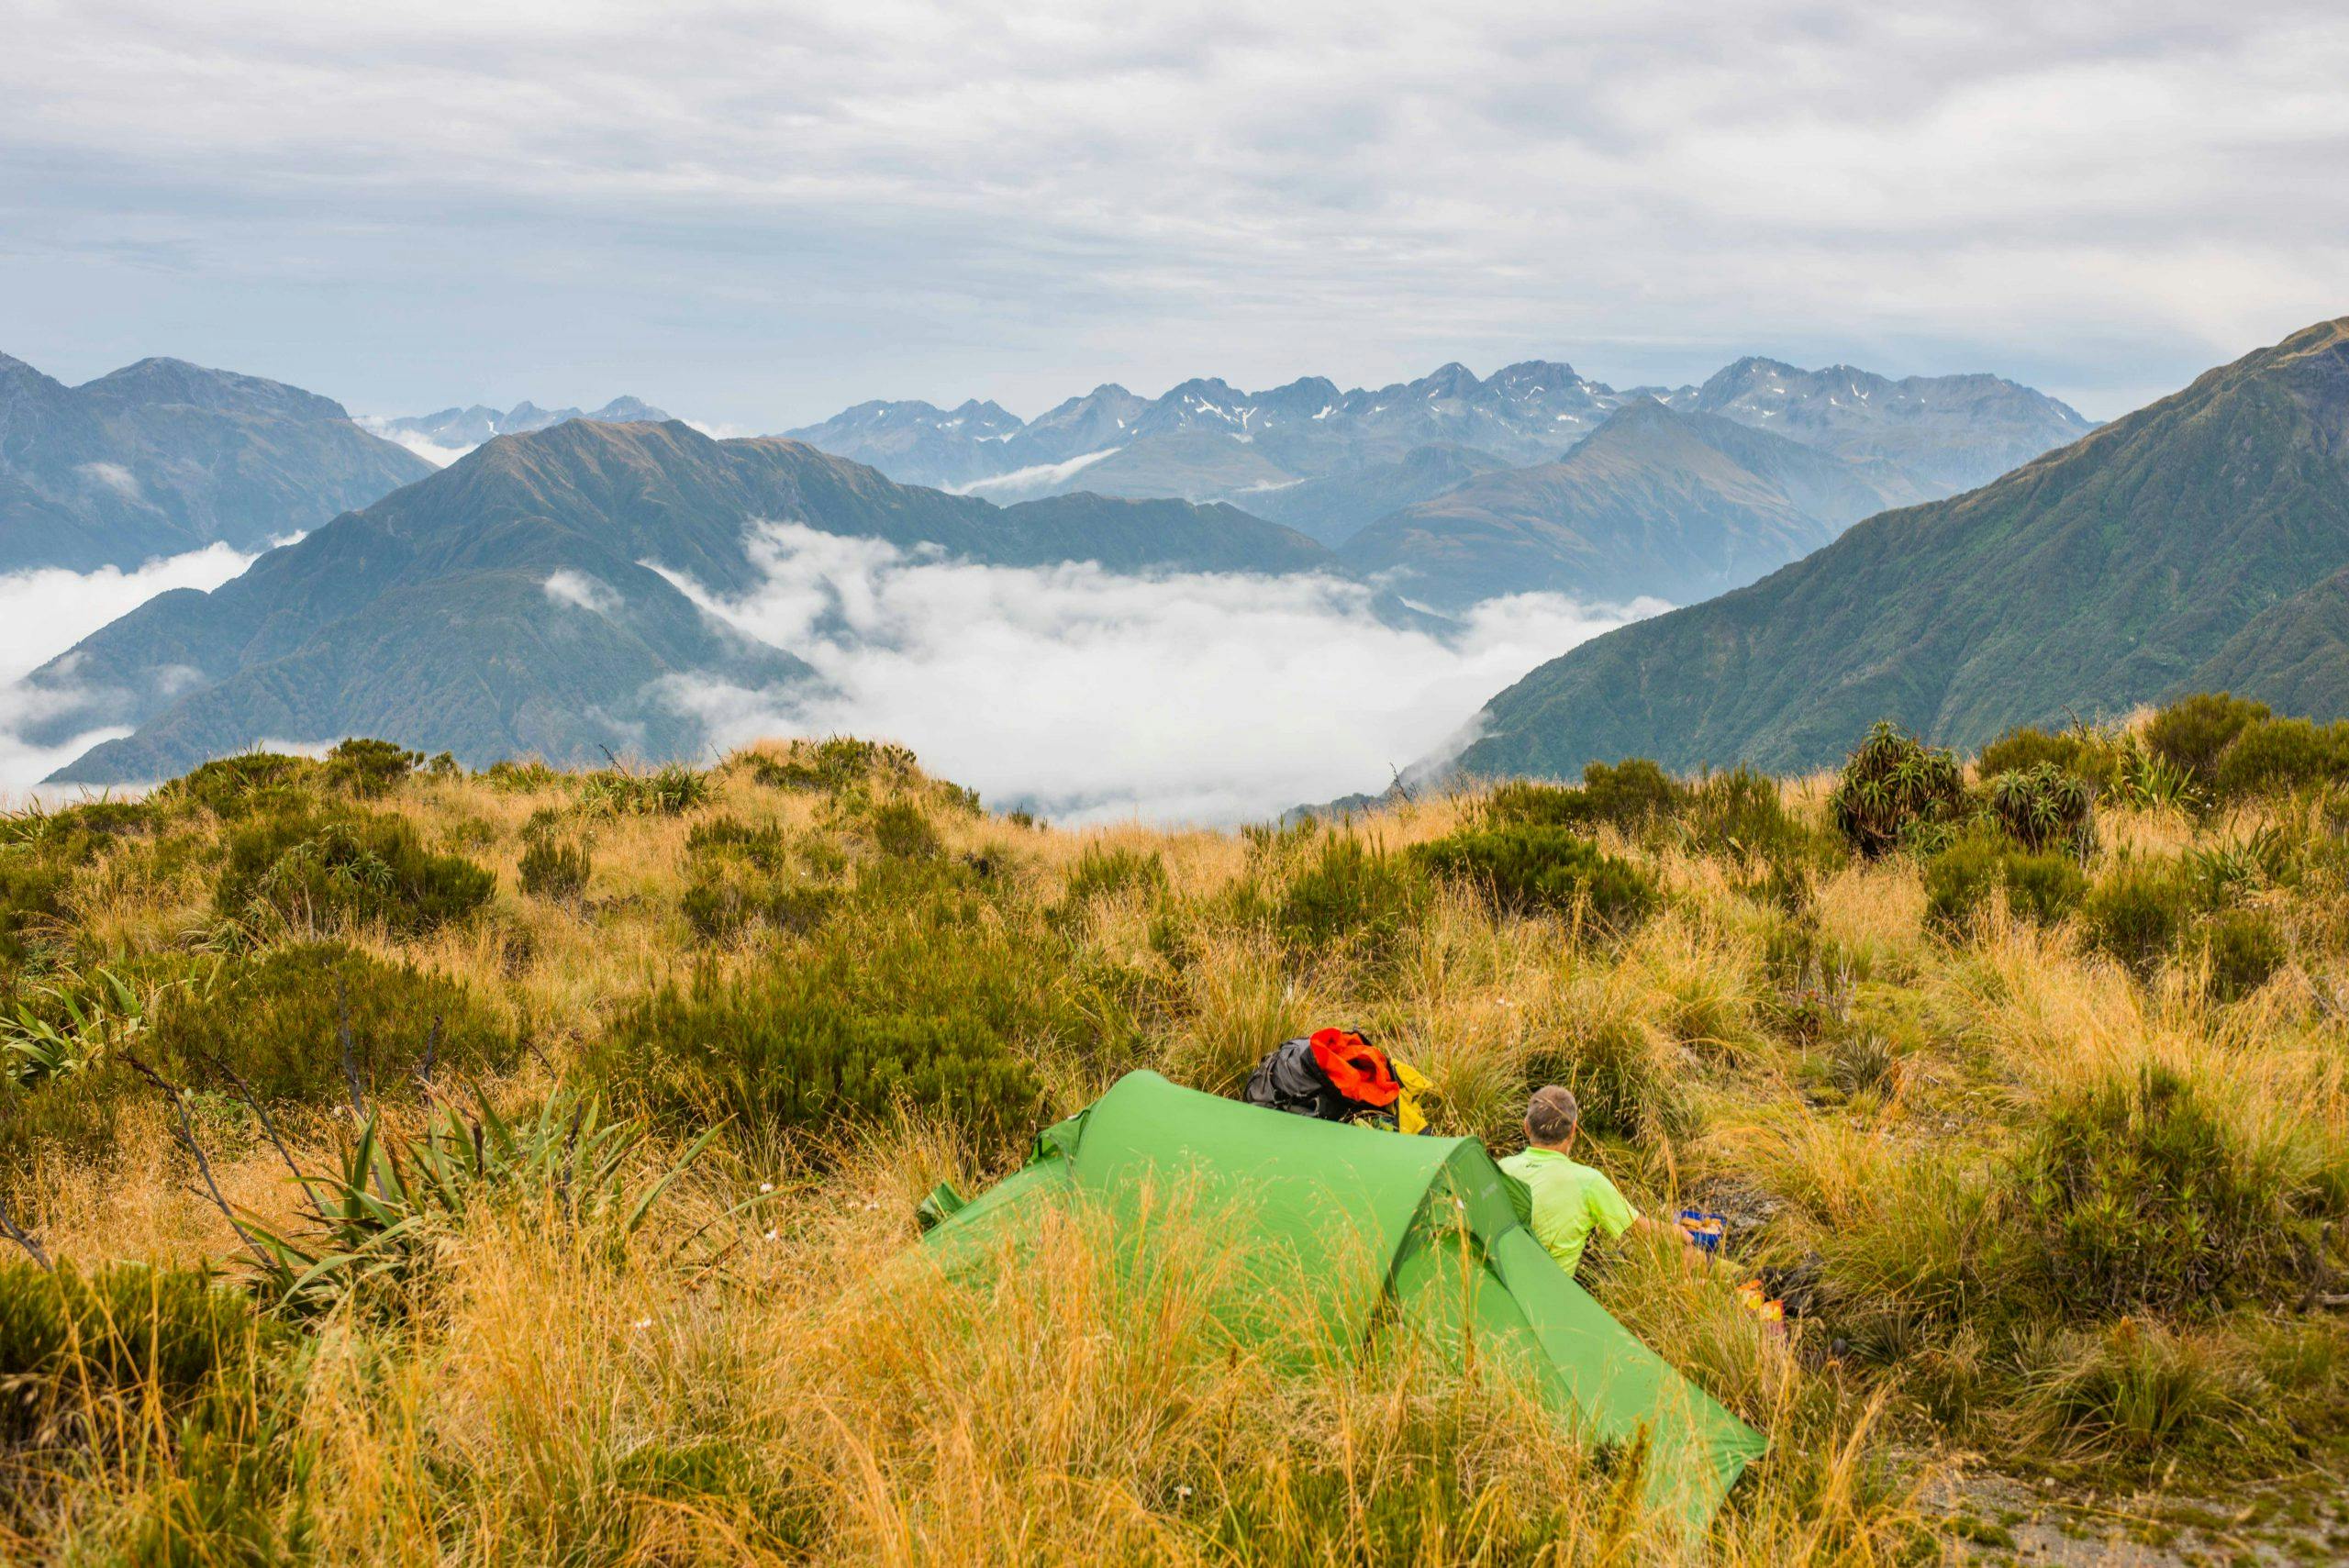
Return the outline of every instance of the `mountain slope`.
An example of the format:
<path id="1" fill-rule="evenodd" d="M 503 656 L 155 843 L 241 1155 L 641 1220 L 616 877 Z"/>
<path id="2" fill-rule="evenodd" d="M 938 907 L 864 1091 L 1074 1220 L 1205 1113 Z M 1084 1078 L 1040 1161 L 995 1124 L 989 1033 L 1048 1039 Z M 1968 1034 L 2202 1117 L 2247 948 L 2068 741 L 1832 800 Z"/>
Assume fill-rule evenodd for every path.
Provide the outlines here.
<path id="1" fill-rule="evenodd" d="M 1244 498 L 1251 508 L 1267 518 L 1292 526 L 1329 545 L 1340 546 L 1373 521 L 1419 502 L 1429 500 L 1485 473 L 1508 466 L 1498 458 L 1478 449 L 1453 444 L 1437 444 L 1415 449 L 1396 461 L 1268 488 Z"/>
<path id="2" fill-rule="evenodd" d="M 604 747 L 666 756 L 691 753 L 700 728 L 661 688 L 671 677 L 766 687 L 811 678 L 798 659 L 719 628 L 654 565 L 723 596 L 746 593 L 765 580 L 748 545 L 752 523 L 767 518 L 1008 566 L 1090 559 L 1119 571 L 1186 570 L 1274 573 L 1331 567 L 1329 553 L 1300 534 L 1229 508 L 1074 495 L 1009 508 L 892 483 L 872 470 L 779 438 L 717 442 L 680 424 L 607 425 L 575 420 L 531 435 L 497 438 L 448 469 L 261 559 L 242 576 L 209 594 L 167 593 L 95 634 L 31 678 L 61 710 L 37 735 L 49 745 L 101 725 L 133 728 L 61 771 L 61 779 L 101 783 L 159 777 L 263 738 L 301 740 L 362 731 L 480 762 L 524 751 L 589 761 Z"/>
<path id="3" fill-rule="evenodd" d="M 1829 547 L 1750 587 L 1599 638 L 1542 667 L 1490 702 L 1460 766 L 1477 773 L 1569 773 L 1589 758 L 1644 754 L 1681 768 L 1743 761 L 1778 770 L 1819 765 L 1835 759 L 1875 717 L 1891 717 L 1943 742 L 1976 746 L 2013 723 L 2062 721 L 2068 708 L 2110 714 L 2221 674 L 2243 687 L 2287 678 L 2256 656 L 2299 648 L 2307 692 L 2330 692 L 2315 673 L 2337 596 L 2279 608 L 2349 564 L 2349 317 L 2319 325 L 2200 377 L 2189 387 L 1975 492 L 1863 521 Z"/>
<path id="4" fill-rule="evenodd" d="M 1550 591 L 1620 602 L 1644 595 L 1688 600 L 1748 582 L 1832 538 L 1840 528 L 1901 493 L 1898 477 L 1876 476 L 1839 460 L 1709 415 L 1679 414 L 1645 398 L 1622 408 L 1559 462 L 1487 473 L 1365 526 L 1341 547 L 1341 558 L 1363 574 L 1390 573 L 1398 591 L 1443 607 L 1517 592 Z"/>
<path id="5" fill-rule="evenodd" d="M 21 361 L 0 353 L 0 572 L 50 565 L 84 571 L 106 565 L 131 567 L 152 556 L 195 550 L 218 540 L 244 550 L 314 527 L 432 472 L 429 463 L 364 431 L 334 401 L 281 384 L 166 359 L 148 359 L 77 387 L 68 387 Z"/>

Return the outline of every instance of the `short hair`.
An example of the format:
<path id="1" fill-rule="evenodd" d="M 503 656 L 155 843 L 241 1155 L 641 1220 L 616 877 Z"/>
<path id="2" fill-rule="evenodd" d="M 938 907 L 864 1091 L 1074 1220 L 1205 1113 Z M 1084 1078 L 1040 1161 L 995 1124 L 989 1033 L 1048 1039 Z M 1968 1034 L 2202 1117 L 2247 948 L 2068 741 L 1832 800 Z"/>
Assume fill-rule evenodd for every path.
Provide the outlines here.
<path id="1" fill-rule="evenodd" d="M 1579 1105 L 1573 1092 L 1562 1086 L 1549 1085 L 1537 1089 L 1531 1096 L 1525 1116 L 1527 1134 L 1535 1141 L 1547 1144 L 1563 1141 L 1577 1130 L 1580 1115 Z"/>

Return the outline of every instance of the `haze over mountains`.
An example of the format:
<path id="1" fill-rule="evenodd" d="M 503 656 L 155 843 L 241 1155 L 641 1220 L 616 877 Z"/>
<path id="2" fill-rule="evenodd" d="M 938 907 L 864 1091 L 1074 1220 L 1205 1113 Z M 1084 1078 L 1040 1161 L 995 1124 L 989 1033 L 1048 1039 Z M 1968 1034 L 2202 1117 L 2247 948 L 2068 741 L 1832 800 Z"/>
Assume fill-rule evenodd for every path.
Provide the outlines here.
<path id="1" fill-rule="evenodd" d="M 1896 382 L 1843 365 L 1809 373 L 1771 360 L 1742 359 L 1697 387 L 1617 389 L 1581 376 L 1568 363 L 1528 360 L 1482 379 L 1455 362 L 1412 382 L 1346 392 L 1319 376 L 1250 394 L 1214 379 L 1186 381 L 1154 400 L 1107 384 L 1025 422 L 991 402 L 970 401 L 947 411 L 918 401 L 866 403 L 790 434 L 912 483 L 1037 494 L 1063 489 L 1230 500 L 1336 543 L 1375 518 L 1439 493 L 1426 487 L 1448 465 L 1455 482 L 1489 468 L 1553 463 L 1629 403 L 1653 400 L 1676 412 L 1713 415 L 1861 462 L 1891 467 L 1916 495 L 1938 495 L 1986 481 L 2093 428 L 2060 401 L 1991 375 L 1912 377 Z"/>
<path id="2" fill-rule="evenodd" d="M 531 433 L 576 418 L 607 423 L 664 422 L 673 416 L 632 395 L 621 395 L 589 413 L 573 406 L 548 410 L 527 400 L 504 412 L 481 405 L 448 407 L 430 414 L 396 417 L 370 417 L 362 421 L 367 428 L 441 464 L 498 435 Z"/>
<path id="3" fill-rule="evenodd" d="M 1588 760 L 1645 754 L 1680 770 L 1740 762 L 1783 771 L 1833 762 L 1875 718 L 1889 717 L 1943 743 L 1973 748 L 2010 726 L 2110 715 L 2189 689 L 2229 688 L 2320 718 L 2349 713 L 2349 317 L 2309 327 L 1976 492 L 1868 518 L 1818 552 L 1744 589 L 1613 632 L 1565 653 L 1490 700 L 1459 767 L 1475 773 L 1573 774 Z"/>
<path id="4" fill-rule="evenodd" d="M 96 783 L 154 779 L 264 739 L 374 733 L 478 763 L 529 751 L 558 760 L 593 760 L 605 748 L 651 756 L 692 755 L 702 742 L 699 720 L 660 695 L 663 679 L 682 675 L 767 692 L 808 682 L 813 672 L 792 653 L 735 632 L 696 600 L 750 592 L 763 580 L 759 519 L 979 562 L 1016 567 L 1089 560 L 1111 570 L 1282 573 L 1336 567 L 1325 550 L 1302 535 L 1226 506 L 1067 495 L 1010 507 L 893 483 L 872 470 L 781 438 L 715 441 L 680 423 L 613 425 L 576 419 L 529 435 L 496 438 L 457 463 L 268 555 L 217 591 L 165 593 L 79 644 L 31 678 L 51 711 L 33 738 L 46 744 L 100 725 L 132 728 L 61 772 L 60 779 Z"/>
<path id="5" fill-rule="evenodd" d="M 78 386 L 67 386 L 23 361 L 0 353 L 0 573 L 36 567 L 133 568 L 150 558 L 184 553 L 217 542 L 246 550 L 317 526 L 432 472 L 429 463 L 358 428 L 340 403 L 277 382 L 151 357 Z"/>

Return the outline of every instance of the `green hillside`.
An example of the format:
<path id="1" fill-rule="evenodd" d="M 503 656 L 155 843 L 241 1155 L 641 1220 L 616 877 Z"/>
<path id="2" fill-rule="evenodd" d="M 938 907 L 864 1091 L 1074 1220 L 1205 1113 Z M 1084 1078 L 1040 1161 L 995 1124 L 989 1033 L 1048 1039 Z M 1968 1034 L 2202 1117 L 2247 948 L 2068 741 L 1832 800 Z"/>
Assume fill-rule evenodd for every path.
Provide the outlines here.
<path id="1" fill-rule="evenodd" d="M 2216 684 L 2334 705 L 2342 684 L 2318 675 L 2328 600 L 2310 602 L 2307 619 L 2281 607 L 2349 563 L 2349 318 L 2320 324 L 2199 378 L 2190 386 L 1976 492 L 1868 518 L 1826 548 L 1750 587 L 1599 638 L 1542 666 L 1489 702 L 1460 766 L 1481 773 L 1571 773 L 1590 759 L 1643 753 L 1679 768 L 1744 761 L 1774 768 L 1809 768 L 1839 756 L 1875 718 L 1888 716 L 1943 742 L 1976 746 L 2010 725 L 2116 713 L 2181 688 Z M 2294 674 L 2262 666 L 2255 651 L 2290 644 Z"/>
<path id="2" fill-rule="evenodd" d="M 1686 601 L 1742 584 L 1831 539 L 1844 524 L 1915 492 L 1895 474 L 1857 464 L 1710 415 L 1676 413 L 1646 399 L 1626 406 L 1558 462 L 1486 473 L 1368 524 L 1343 544 L 1341 558 L 1364 573 L 1392 573 L 1398 590 L 1442 607 L 1511 593 L 1548 591 L 1619 603 L 1646 595 Z"/>
<path id="3" fill-rule="evenodd" d="M 1073 495 L 1009 508 L 891 482 L 872 470 L 785 439 L 715 441 L 682 425 L 573 423 L 492 441 L 451 467 L 262 559 L 214 593 L 166 593 L 91 636 L 32 677 L 58 709 L 35 734 L 51 745 L 106 724 L 131 728 L 60 771 L 63 782 L 152 781 L 247 745 L 370 733 L 476 763 L 532 752 L 564 761 L 592 761 L 607 750 L 656 757 L 693 756 L 704 733 L 662 684 L 672 676 L 765 689 L 810 678 L 803 662 L 711 621 L 663 571 L 725 595 L 750 591 L 764 579 L 749 546 L 753 523 L 767 518 L 1007 566 L 1090 560 L 1118 571 L 1288 572 L 1330 567 L 1330 553 L 1303 535 L 1228 507 Z"/>

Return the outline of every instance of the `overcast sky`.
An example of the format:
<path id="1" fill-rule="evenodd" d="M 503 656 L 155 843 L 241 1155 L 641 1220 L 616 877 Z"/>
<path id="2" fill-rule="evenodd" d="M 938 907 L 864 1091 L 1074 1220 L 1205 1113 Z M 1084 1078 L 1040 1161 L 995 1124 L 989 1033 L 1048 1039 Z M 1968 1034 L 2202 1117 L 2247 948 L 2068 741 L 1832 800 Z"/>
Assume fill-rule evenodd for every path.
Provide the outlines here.
<path id="1" fill-rule="evenodd" d="M 1374 385 L 1458 359 L 1482 373 L 1520 357 L 1557 357 L 1615 384 L 1691 380 L 1745 351 L 1909 373 L 1993 369 L 2107 417 L 2307 322 L 2349 310 L 2349 9 L 2339 4 L 1966 3 L 1429 4 L 929 3 L 417 3 L 362 7 L 254 0 L 0 0 L 0 347 L 71 381 L 157 352 L 280 377 L 381 414 L 478 400 L 595 403 L 630 391 L 688 417 L 750 431 L 786 428 L 869 396 L 995 397 L 1020 415 L 1108 379 L 1152 395 L 1193 373 L 1259 387 L 1311 373 Z"/>

